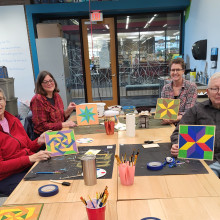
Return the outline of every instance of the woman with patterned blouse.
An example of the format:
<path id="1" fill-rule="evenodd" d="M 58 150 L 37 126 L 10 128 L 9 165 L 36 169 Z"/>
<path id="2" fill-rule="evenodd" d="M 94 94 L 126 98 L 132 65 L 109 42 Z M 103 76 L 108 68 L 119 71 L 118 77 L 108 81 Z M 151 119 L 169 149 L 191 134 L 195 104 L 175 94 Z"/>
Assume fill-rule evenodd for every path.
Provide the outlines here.
<path id="1" fill-rule="evenodd" d="M 73 127 L 77 125 L 72 121 L 66 121 L 72 112 L 76 105 L 72 101 L 64 112 L 64 107 L 63 102 L 59 94 L 59 90 L 57 86 L 57 83 L 52 74 L 46 71 L 42 71 L 38 76 L 36 84 L 35 91 L 36 95 L 31 100 L 30 106 L 32 113 L 32 120 L 34 125 L 34 129 L 35 137 L 37 137 L 45 131 L 50 130 L 61 130 L 62 128 Z"/>
<path id="2" fill-rule="evenodd" d="M 161 98 L 163 98 L 180 99 L 180 103 L 179 114 L 177 120 L 171 120 L 163 119 L 162 125 L 163 124 L 168 124 L 175 123 L 179 122 L 186 111 L 188 109 L 194 106 L 196 102 L 197 98 L 197 87 L 195 84 L 188 81 L 183 78 L 183 75 L 185 71 L 185 64 L 183 59 L 182 58 L 172 59 L 169 66 L 170 70 L 171 82 L 163 87 L 162 93 L 161 94 Z"/>

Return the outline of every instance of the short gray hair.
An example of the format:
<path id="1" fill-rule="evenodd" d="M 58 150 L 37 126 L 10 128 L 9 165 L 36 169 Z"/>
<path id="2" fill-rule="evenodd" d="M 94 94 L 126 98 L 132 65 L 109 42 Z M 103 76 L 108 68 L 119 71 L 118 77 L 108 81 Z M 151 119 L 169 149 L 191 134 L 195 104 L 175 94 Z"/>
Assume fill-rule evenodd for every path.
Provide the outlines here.
<path id="1" fill-rule="evenodd" d="M 0 88 L 0 92 L 1 94 L 2 92 L 3 98 L 6 102 L 6 97 L 4 92 L 3 89 Z"/>
<path id="2" fill-rule="evenodd" d="M 217 72 L 213 74 L 210 78 L 208 84 L 208 88 L 210 88 L 210 84 L 212 80 L 219 78 L 220 78 L 220 72 Z"/>

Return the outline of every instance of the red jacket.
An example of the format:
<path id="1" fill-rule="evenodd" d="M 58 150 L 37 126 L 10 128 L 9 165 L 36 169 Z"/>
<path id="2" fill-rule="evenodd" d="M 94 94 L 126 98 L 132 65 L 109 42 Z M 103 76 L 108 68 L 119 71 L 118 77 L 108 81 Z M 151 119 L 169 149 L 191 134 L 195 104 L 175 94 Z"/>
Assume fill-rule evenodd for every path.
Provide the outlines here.
<path id="1" fill-rule="evenodd" d="M 38 94 L 37 94 L 33 97 L 31 101 L 30 106 L 32 113 L 32 119 L 34 126 L 34 132 L 38 134 L 40 134 L 48 130 L 61 130 L 62 128 L 62 124 L 66 119 L 64 113 L 64 107 L 63 102 L 59 94 L 55 92 L 54 96 L 55 106 L 54 106 L 49 102 L 45 96 Z"/>
<path id="2" fill-rule="evenodd" d="M 0 180 L 4 179 L 9 176 L 13 174 L 18 173 L 24 170 L 32 165 L 32 164 L 29 159 L 29 155 L 31 155 L 35 153 L 40 147 L 41 146 L 37 144 L 37 139 L 33 141 L 30 140 L 25 131 L 20 121 L 15 117 L 9 113 L 5 111 L 4 115 L 8 122 L 9 126 L 10 134 L 4 132 L 1 125 L 0 126 Z"/>

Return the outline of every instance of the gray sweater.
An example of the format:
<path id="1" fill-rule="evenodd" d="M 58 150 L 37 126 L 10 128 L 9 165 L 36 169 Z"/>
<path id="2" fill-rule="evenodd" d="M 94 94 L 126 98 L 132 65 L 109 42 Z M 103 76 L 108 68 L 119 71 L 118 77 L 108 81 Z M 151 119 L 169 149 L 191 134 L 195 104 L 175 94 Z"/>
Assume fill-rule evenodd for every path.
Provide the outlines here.
<path id="1" fill-rule="evenodd" d="M 201 103 L 197 103 L 196 105 L 189 109 L 187 111 L 183 116 L 179 124 L 196 125 L 216 125 L 215 138 L 214 158 L 220 162 L 220 110 L 213 107 L 211 102 L 212 101 L 208 100 Z M 178 144 L 179 127 L 178 125 L 171 136 L 171 140 L 172 144 Z"/>

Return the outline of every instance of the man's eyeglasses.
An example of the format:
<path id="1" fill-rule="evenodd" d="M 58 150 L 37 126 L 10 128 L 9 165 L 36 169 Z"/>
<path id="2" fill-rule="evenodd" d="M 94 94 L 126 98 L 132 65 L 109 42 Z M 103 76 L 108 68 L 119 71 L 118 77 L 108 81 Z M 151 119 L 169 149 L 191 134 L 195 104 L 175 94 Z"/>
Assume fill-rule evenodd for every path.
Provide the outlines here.
<path id="1" fill-rule="evenodd" d="M 179 72 L 183 70 L 184 69 L 172 69 L 169 71 L 174 72 L 176 72 L 174 71 Z"/>
<path id="2" fill-rule="evenodd" d="M 55 80 L 51 79 L 47 81 L 43 81 L 42 84 L 49 85 L 49 84 L 55 82 L 53 81 Z"/>
<path id="3" fill-rule="evenodd" d="M 218 93 L 220 90 L 220 88 L 207 88 L 213 93 Z"/>

